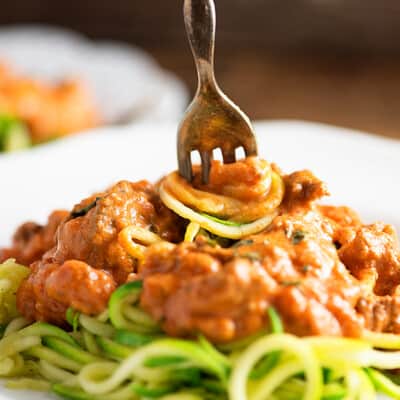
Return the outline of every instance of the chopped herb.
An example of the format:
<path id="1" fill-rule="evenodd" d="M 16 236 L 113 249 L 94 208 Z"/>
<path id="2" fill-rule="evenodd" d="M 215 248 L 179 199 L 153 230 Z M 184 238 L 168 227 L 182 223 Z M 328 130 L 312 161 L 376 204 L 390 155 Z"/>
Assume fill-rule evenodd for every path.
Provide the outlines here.
<path id="1" fill-rule="evenodd" d="M 279 283 L 282 285 L 285 286 L 299 286 L 301 283 L 301 281 L 283 281 Z"/>
<path id="2" fill-rule="evenodd" d="M 295 244 L 295 245 L 300 243 L 305 238 L 306 234 L 307 233 L 301 230 L 295 230 L 293 234 L 291 240 L 292 238 L 292 243 Z"/>
<path id="3" fill-rule="evenodd" d="M 246 258 L 247 258 L 252 261 L 260 261 L 262 260 L 262 256 L 258 253 L 253 251 L 252 252 L 240 253 L 235 254 L 239 257 Z"/>
<path id="4" fill-rule="evenodd" d="M 85 216 L 90 210 L 96 206 L 98 201 L 102 198 L 98 197 L 96 197 L 96 198 L 93 202 L 86 206 L 81 209 L 74 211 L 71 212 L 71 219 L 77 218 L 78 217 Z"/>
<path id="5" fill-rule="evenodd" d="M 310 268 L 310 266 L 308 265 L 306 265 L 302 267 L 302 271 L 304 272 L 308 272 Z"/>
<path id="6" fill-rule="evenodd" d="M 339 241 L 335 241 L 333 242 L 337 250 L 339 250 L 342 246 L 340 242 Z"/>
<path id="7" fill-rule="evenodd" d="M 232 247 L 235 248 L 243 246 L 250 245 L 254 243 L 254 240 L 250 239 L 245 239 L 241 240 L 235 243 Z"/>
<path id="8" fill-rule="evenodd" d="M 219 246 L 223 248 L 227 248 L 230 247 L 232 242 L 231 239 L 221 237 L 211 233 L 201 228 L 199 232 L 196 237 L 196 240 L 200 240 L 202 239 L 209 245 L 213 247 Z"/>

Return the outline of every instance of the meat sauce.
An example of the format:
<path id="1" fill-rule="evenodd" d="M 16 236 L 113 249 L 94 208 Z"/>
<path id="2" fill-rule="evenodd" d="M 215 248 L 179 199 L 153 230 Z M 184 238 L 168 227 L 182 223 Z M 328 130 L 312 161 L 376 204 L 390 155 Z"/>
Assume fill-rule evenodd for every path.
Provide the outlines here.
<path id="1" fill-rule="evenodd" d="M 31 263 L 32 273 L 19 289 L 17 298 L 19 311 L 27 318 L 64 324 L 65 310 L 70 306 L 87 314 L 97 314 L 105 308 L 110 295 L 117 286 L 132 279 L 140 279 L 144 283 L 139 305 L 161 323 L 165 332 L 172 336 L 189 337 L 201 332 L 214 342 L 221 343 L 243 338 L 268 326 L 267 308 L 274 306 L 282 318 L 286 331 L 299 335 L 325 335 L 359 337 L 364 329 L 400 333 L 400 323 L 397 316 L 400 312 L 400 254 L 396 234 L 391 226 L 382 224 L 364 225 L 350 208 L 318 205 L 318 200 L 328 194 L 326 186 L 309 171 L 299 171 L 284 177 L 285 195 L 279 214 L 265 231 L 222 247 L 199 234 L 193 243 L 182 243 L 186 222 L 162 205 L 156 187 L 144 181 L 135 183 L 120 182 L 105 192 L 95 195 L 75 206 L 59 225 L 55 240 L 39 240 L 47 230 L 54 233 L 54 226 L 43 227 L 22 241 L 14 239 L 14 246 L 2 253 Z M 209 186 L 200 189 L 231 195 L 251 202 L 263 191 L 256 185 L 263 185 L 257 163 L 250 165 L 247 161 L 229 165 L 213 164 Z M 131 224 L 154 231 L 165 240 L 149 247 L 141 264 L 128 255 L 117 239 L 119 232 Z M 241 177 L 239 186 L 233 189 L 235 176 Z M 26 253 L 29 248 L 36 248 L 31 242 L 41 244 L 37 250 Z"/>
<path id="2" fill-rule="evenodd" d="M 123 181 L 118 183 L 105 192 L 96 194 L 76 205 L 68 216 L 59 226 L 55 240 L 40 259 L 31 264 L 31 273 L 27 280 L 23 282 L 17 293 L 17 306 L 22 315 L 32 320 L 42 320 L 62 325 L 65 320 L 65 311 L 69 306 L 85 313 L 96 314 L 103 311 L 113 290 L 127 280 L 137 269 L 137 261 L 128 254 L 118 242 L 118 233 L 127 226 L 134 225 L 151 229 L 167 241 L 181 241 L 182 221 L 162 205 L 153 186 L 145 181 L 134 183 Z M 20 247 L 9 250 L 17 253 Z"/>

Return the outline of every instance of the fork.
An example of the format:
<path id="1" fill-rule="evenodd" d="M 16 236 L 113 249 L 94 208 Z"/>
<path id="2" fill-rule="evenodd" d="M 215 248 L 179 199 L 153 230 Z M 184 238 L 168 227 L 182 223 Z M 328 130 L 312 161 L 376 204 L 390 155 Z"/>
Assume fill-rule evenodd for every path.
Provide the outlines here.
<path id="1" fill-rule="evenodd" d="M 198 78 L 198 87 L 194 98 L 187 110 L 179 127 L 177 147 L 179 172 L 188 182 L 192 181 L 193 177 L 191 153 L 196 150 L 200 153 L 201 163 L 201 177 L 204 184 L 208 183 L 211 164 L 214 149 L 220 148 L 224 163 L 231 163 L 236 161 L 235 149 L 243 147 L 246 156 L 257 155 L 257 144 L 249 118 L 224 94 L 217 84 L 214 73 L 214 55 L 216 20 L 214 0 L 184 0 L 184 18 L 187 34 L 195 61 Z"/>

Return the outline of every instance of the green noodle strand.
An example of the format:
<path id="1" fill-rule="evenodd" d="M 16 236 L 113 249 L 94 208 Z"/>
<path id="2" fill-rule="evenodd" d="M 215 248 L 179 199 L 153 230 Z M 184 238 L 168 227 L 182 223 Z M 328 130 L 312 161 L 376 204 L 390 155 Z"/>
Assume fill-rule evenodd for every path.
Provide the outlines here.
<path id="1" fill-rule="evenodd" d="M 55 337 L 59 339 L 64 341 L 73 346 L 77 346 L 76 341 L 66 332 L 60 328 L 50 324 L 42 322 L 37 322 L 17 332 L 18 335 L 25 336 L 38 336 L 42 337 L 44 336 Z"/>
<path id="2" fill-rule="evenodd" d="M 72 360 L 77 362 L 81 364 L 89 364 L 98 361 L 100 358 L 80 348 L 71 345 L 57 338 L 53 337 L 44 337 L 43 342 L 46 346 L 55 351 L 67 357 Z"/>
<path id="3" fill-rule="evenodd" d="M 366 371 L 376 388 L 376 389 L 389 396 L 396 399 L 400 399 L 400 386 L 396 384 L 383 374 L 369 367 Z"/>
<path id="4" fill-rule="evenodd" d="M 22 317 L 18 317 L 20 318 L 16 318 L 9 323 L 5 329 L 3 333 L 3 337 L 9 336 L 12 333 L 19 331 L 23 328 L 29 325 L 30 323 L 29 321 Z"/>
<path id="5" fill-rule="evenodd" d="M 60 354 L 44 346 L 35 346 L 24 352 L 28 356 L 47 361 L 52 364 L 59 367 L 73 372 L 77 372 L 81 370 L 83 365 Z"/>
<path id="6" fill-rule="evenodd" d="M 98 363 L 96 368 L 93 368 L 93 364 L 83 368 L 79 376 L 79 381 L 83 389 L 89 393 L 96 394 L 100 394 L 110 392 L 119 386 L 122 382 L 131 377 L 140 374 L 140 369 L 148 358 L 163 356 L 176 356 L 185 357 L 190 361 L 192 365 L 201 368 L 210 373 L 214 374 L 222 380 L 226 380 L 226 372 L 223 366 L 216 362 L 198 345 L 192 342 L 175 339 L 161 339 L 138 350 L 132 355 L 121 363 L 109 377 L 102 380 L 97 379 L 99 375 L 105 374 L 104 365 L 101 374 L 98 369 L 100 363 Z"/>
<path id="7" fill-rule="evenodd" d="M 109 317 L 113 326 L 118 329 L 125 329 L 140 333 L 149 333 L 153 332 L 156 325 L 152 320 L 152 325 L 142 325 L 143 319 L 142 320 L 143 314 L 138 315 L 130 309 L 128 309 L 129 318 L 124 312 L 127 305 L 133 305 L 138 301 L 143 282 L 137 281 L 125 284 L 119 287 L 112 295 L 109 302 Z M 150 316 L 145 319 L 150 322 Z M 134 319 L 130 319 L 131 316 Z"/>
<path id="8" fill-rule="evenodd" d="M 39 360 L 39 373 L 50 382 L 54 383 L 57 382 L 64 382 L 68 381 L 70 382 L 75 379 L 77 382 L 76 376 L 69 372 L 65 371 L 65 370 L 54 365 L 45 360 Z"/>
<path id="9" fill-rule="evenodd" d="M 134 349 L 127 347 L 107 338 L 99 337 L 96 338 L 97 345 L 102 349 L 103 354 L 114 360 L 121 360 L 126 358 L 132 355 L 134 351 Z"/>
<path id="10" fill-rule="evenodd" d="M 41 343 L 40 337 L 36 336 L 15 336 L 12 333 L 0 342 L 0 360 L 15 355 Z"/>
<path id="11" fill-rule="evenodd" d="M 217 350 L 203 335 L 200 335 L 198 339 L 200 346 L 202 346 L 204 350 L 208 352 L 210 356 L 214 358 L 215 361 L 223 365 L 227 371 L 228 372 L 230 371 L 231 365 L 230 360 L 224 355 Z"/>
<path id="12" fill-rule="evenodd" d="M 142 310 L 136 307 L 132 306 L 128 304 L 124 304 L 123 306 L 123 310 L 122 311 L 126 318 L 131 320 L 138 324 L 155 330 L 158 331 L 158 323 L 145 312 Z"/>
<path id="13" fill-rule="evenodd" d="M 389 352 L 385 351 L 382 351 L 371 349 L 367 356 L 367 361 L 363 364 L 359 364 L 363 366 L 368 367 L 368 366 L 380 369 L 396 369 L 400 367 L 400 351 L 393 351 Z"/>
<path id="14" fill-rule="evenodd" d="M 273 352 L 267 356 L 269 357 L 264 357 L 254 368 L 249 375 L 250 379 L 259 379 L 263 377 L 268 372 L 278 363 L 280 356 L 280 352 Z M 270 327 L 271 333 L 283 333 L 283 327 L 282 322 L 279 316 L 274 308 L 270 307 L 267 311 L 270 321 Z"/>
<path id="15" fill-rule="evenodd" d="M 86 350 L 90 353 L 96 356 L 100 356 L 101 351 L 96 340 L 96 337 L 90 332 L 83 328 L 82 333 L 83 343 Z"/>
<path id="16" fill-rule="evenodd" d="M 311 345 L 318 359 L 323 366 L 328 368 L 337 369 L 341 368 L 345 369 L 351 367 L 369 366 L 372 348 L 369 343 L 354 339 L 327 337 L 310 337 L 302 340 L 302 343 L 307 343 Z"/>
<path id="17" fill-rule="evenodd" d="M 82 327 L 92 334 L 108 338 L 112 338 L 115 334 L 115 328 L 109 324 L 99 321 L 95 318 L 90 317 L 83 314 L 81 314 L 79 318 L 79 322 Z"/>
<path id="18" fill-rule="evenodd" d="M 5 385 L 7 388 L 12 389 L 23 389 L 28 390 L 26 389 L 37 391 L 45 392 L 49 392 L 51 388 L 51 387 L 50 383 L 46 381 L 41 379 L 23 378 L 17 378 L 12 380 L 8 380 Z"/>
<path id="19" fill-rule="evenodd" d="M 65 398 L 73 400 L 137 400 L 138 398 L 132 390 L 130 386 L 126 386 L 106 395 L 92 395 L 85 392 L 79 387 L 72 387 L 60 384 L 52 384 L 51 390 L 55 393 Z"/>
<path id="20" fill-rule="evenodd" d="M 259 339 L 251 345 L 239 356 L 235 363 L 229 382 L 229 394 L 231 400 L 247 400 L 247 379 L 252 369 L 260 359 L 269 353 L 276 351 L 282 351 L 287 352 L 298 358 L 298 361 L 306 377 L 307 384 L 304 393 L 303 400 L 319 400 L 322 388 L 322 376 L 320 367 L 312 349 L 300 339 L 288 334 L 271 334 Z"/>
<path id="21" fill-rule="evenodd" d="M 286 362 L 281 364 L 275 368 L 265 377 L 254 385 L 251 390 L 248 397 L 249 400 L 263 400 L 273 393 L 281 384 L 291 377 L 303 371 L 303 367 L 299 361 L 295 360 L 296 361 Z"/>

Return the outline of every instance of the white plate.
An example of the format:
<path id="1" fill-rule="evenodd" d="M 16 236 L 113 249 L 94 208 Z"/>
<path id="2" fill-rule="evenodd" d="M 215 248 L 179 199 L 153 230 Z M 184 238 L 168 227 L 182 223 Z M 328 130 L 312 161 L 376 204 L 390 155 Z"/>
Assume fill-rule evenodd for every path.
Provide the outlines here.
<path id="1" fill-rule="evenodd" d="M 146 178 L 153 181 L 165 173 L 176 168 L 176 123 L 158 124 L 144 123 L 127 128 L 98 130 L 92 134 L 73 137 L 26 152 L 11 154 L 0 158 L 0 245 L 7 244 L 14 229 L 19 223 L 29 219 L 44 221 L 48 213 L 55 208 L 62 207 L 70 208 L 83 197 L 94 191 L 103 189 L 115 181 L 122 179 L 136 180 Z M 328 202 L 350 205 L 360 212 L 366 221 L 382 220 L 393 224 L 400 230 L 400 216 L 398 212 L 400 201 L 400 187 L 397 176 L 400 169 L 400 142 L 319 124 L 280 121 L 256 123 L 256 128 L 261 156 L 276 162 L 287 172 L 308 167 L 329 184 L 332 195 Z M 13 392 L 0 388 L 0 399 L 26 399 L 26 393 Z M 50 398 L 41 394 L 29 394 L 30 399 Z"/>
<path id="2" fill-rule="evenodd" d="M 108 124 L 123 116 L 129 115 L 134 119 L 174 119 L 181 114 L 188 100 L 187 92 L 182 83 L 172 74 L 161 69 L 148 54 L 138 48 L 114 42 L 92 41 L 75 32 L 63 29 L 43 26 L 20 26 L 0 29 L 0 61 L 8 62 L 18 71 L 33 77 L 54 81 L 69 77 L 79 77 L 86 81 L 93 92 L 98 108 Z"/>

